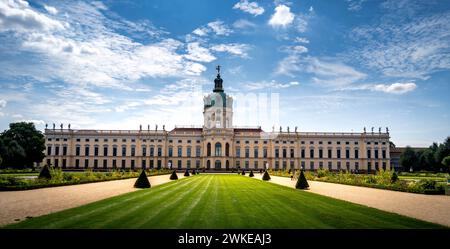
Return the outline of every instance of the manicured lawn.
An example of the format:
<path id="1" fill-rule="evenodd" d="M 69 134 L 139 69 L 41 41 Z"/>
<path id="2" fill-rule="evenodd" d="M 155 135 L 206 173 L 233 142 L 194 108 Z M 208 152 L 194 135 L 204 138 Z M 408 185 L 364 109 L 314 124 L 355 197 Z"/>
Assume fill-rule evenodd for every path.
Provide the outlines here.
<path id="1" fill-rule="evenodd" d="M 443 228 L 438 225 L 331 198 L 262 181 L 245 176 L 233 175 L 213 175 L 203 174 L 178 180 L 149 189 L 141 190 L 60 212 L 27 220 L 23 222 L 7 226 L 7 228 Z"/>

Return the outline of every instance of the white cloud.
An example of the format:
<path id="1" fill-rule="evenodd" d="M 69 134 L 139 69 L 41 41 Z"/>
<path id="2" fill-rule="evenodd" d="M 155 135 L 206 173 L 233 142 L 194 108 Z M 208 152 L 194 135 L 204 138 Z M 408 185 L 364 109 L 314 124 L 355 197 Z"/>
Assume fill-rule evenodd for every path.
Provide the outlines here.
<path id="1" fill-rule="evenodd" d="M 44 3 L 44 7 L 47 11 L 48 12 L 53 15 L 55 15 L 59 12 L 58 11 L 55 7 L 46 5 Z"/>
<path id="2" fill-rule="evenodd" d="M 198 28 L 196 29 L 191 33 L 198 35 L 199 36 L 206 36 L 208 32 L 208 29 L 204 28 Z"/>
<path id="3" fill-rule="evenodd" d="M 7 103 L 7 101 L 3 99 L 0 99 L 0 109 L 3 108 L 5 108 Z"/>
<path id="4" fill-rule="evenodd" d="M 222 52 L 227 52 L 234 55 L 244 58 L 247 58 L 248 56 L 247 51 L 248 51 L 250 47 L 248 45 L 244 44 L 231 43 L 229 44 L 220 44 L 212 46 L 211 49 L 215 51 Z"/>
<path id="5" fill-rule="evenodd" d="M 378 84 L 367 84 L 355 85 L 341 88 L 338 90 L 367 90 L 381 92 L 392 94 L 403 94 L 414 90 L 418 87 L 415 83 L 411 82 L 402 82 L 404 83 Z"/>
<path id="6" fill-rule="evenodd" d="M 306 31 L 308 24 L 308 19 L 311 17 L 307 16 L 303 16 L 297 16 L 295 23 L 296 28 L 298 32 L 303 33 Z"/>
<path id="7" fill-rule="evenodd" d="M 11 77 L 24 76 L 33 78 L 39 81 L 49 81 L 58 80 L 73 85 L 83 86 L 87 85 L 133 90 L 133 83 L 140 79 L 147 77 L 163 77 L 197 75 L 206 70 L 204 66 L 198 63 L 187 60 L 178 50 L 184 45 L 179 40 L 158 38 L 161 33 L 154 31 L 153 27 L 135 25 L 118 19 L 109 19 L 99 11 L 99 7 L 82 2 L 71 2 L 67 4 L 57 5 L 59 11 L 70 16 L 69 23 L 64 30 L 42 32 L 42 26 L 28 26 L 27 33 L 21 32 L 11 35 L 10 39 L 14 41 L 14 51 L 27 56 L 28 63 L 24 66 L 20 59 L 7 61 L 7 67 L 0 67 L 0 74 Z M 128 27 L 128 33 L 135 29 L 144 32 L 153 32 L 158 41 L 144 45 L 114 31 L 114 29 Z M 56 22 L 33 9 L 26 7 L 29 12 Z M 3 1 L 0 6 L 4 7 Z M 107 11 L 103 6 L 102 10 Z"/>
<path id="8" fill-rule="evenodd" d="M 309 44 L 309 40 L 307 38 L 301 37 L 296 37 L 294 40 L 294 42 L 301 43 Z"/>
<path id="9" fill-rule="evenodd" d="M 414 90 L 415 88 L 416 90 L 417 85 L 414 83 L 408 82 L 410 83 L 402 83 L 384 84 L 380 84 L 374 85 L 369 89 L 376 91 L 381 91 L 387 93 L 399 94 L 403 94 Z"/>
<path id="10" fill-rule="evenodd" d="M 365 1 L 366 3 L 366 0 L 347 0 L 348 4 L 348 8 L 346 8 L 350 11 L 358 11 L 362 9 L 362 6 Z"/>
<path id="11" fill-rule="evenodd" d="M 52 19 L 41 13 L 30 8 L 28 2 L 20 0 L 14 0 L 10 1 L 0 1 L 0 31 L 10 31 L 25 32 L 29 30 L 37 30 L 44 31 L 57 30 L 61 30 L 65 28 L 65 25 L 59 21 Z"/>
<path id="12" fill-rule="evenodd" d="M 247 0 L 241 0 L 241 1 L 235 4 L 233 8 L 234 9 L 239 9 L 243 11 L 251 14 L 255 16 L 256 16 L 260 15 L 264 13 L 264 8 L 260 6 L 259 6 L 257 2 L 250 2 Z"/>
<path id="13" fill-rule="evenodd" d="M 290 11 L 290 7 L 289 7 L 285 5 L 279 5 L 275 8 L 275 12 L 271 17 L 269 21 L 269 25 L 273 27 L 285 27 L 292 23 L 294 20 L 295 15 Z"/>
<path id="14" fill-rule="evenodd" d="M 297 81 L 292 81 L 288 83 L 280 83 L 273 80 L 269 82 L 265 81 L 257 82 L 251 82 L 244 84 L 244 87 L 249 90 L 272 89 L 279 89 L 286 88 L 299 85 L 299 82 Z"/>
<path id="15" fill-rule="evenodd" d="M 17 119 L 19 120 L 15 120 L 15 122 L 19 122 L 34 123 L 36 125 L 43 125 L 46 123 L 42 120 L 28 119 Z"/>
<path id="16" fill-rule="evenodd" d="M 255 28 L 256 26 L 256 24 L 245 19 L 240 19 L 238 20 L 233 23 L 233 27 L 239 29 Z"/>
<path id="17" fill-rule="evenodd" d="M 291 54 L 298 54 L 307 53 L 309 49 L 301 45 L 295 45 L 293 46 L 285 46 L 281 47 L 281 51 Z"/>
<path id="18" fill-rule="evenodd" d="M 232 34 L 232 30 L 227 27 L 222 21 L 215 21 L 207 24 L 207 25 L 215 34 L 220 35 L 228 36 L 231 32 Z"/>
<path id="19" fill-rule="evenodd" d="M 321 59 L 314 57 L 306 56 L 308 57 L 301 57 L 297 53 L 286 57 L 278 63 L 275 74 L 293 77 L 300 72 L 308 73 L 312 75 L 311 79 L 313 82 L 323 86 L 340 87 L 352 84 L 366 78 L 367 75 L 353 68 L 338 61 L 328 59 Z"/>
<path id="20" fill-rule="evenodd" d="M 211 54 L 209 50 L 209 49 L 203 47 L 202 48 L 198 42 L 188 43 L 187 48 L 188 54 L 184 57 L 190 60 L 202 62 L 210 62 L 216 60 L 216 57 Z"/>
<path id="21" fill-rule="evenodd" d="M 354 29 L 348 36 L 357 42 L 357 46 L 352 49 L 348 56 L 348 60 L 355 61 L 372 69 L 380 71 L 383 75 L 391 77 L 424 79 L 428 79 L 432 73 L 450 69 L 450 33 L 448 32 L 450 29 L 450 12 L 428 15 L 429 16 L 417 15 L 413 15 L 406 20 L 401 19 L 407 14 L 398 13 L 399 9 L 395 9 L 393 13 L 386 14 L 386 17 L 380 18 L 381 22 L 373 24 L 369 26 L 361 26 Z"/>

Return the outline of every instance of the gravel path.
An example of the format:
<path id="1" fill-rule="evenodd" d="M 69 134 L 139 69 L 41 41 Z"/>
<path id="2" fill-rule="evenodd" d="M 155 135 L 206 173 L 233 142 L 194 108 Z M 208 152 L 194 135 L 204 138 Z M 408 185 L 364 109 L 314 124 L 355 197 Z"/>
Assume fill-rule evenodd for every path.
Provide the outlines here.
<path id="1" fill-rule="evenodd" d="M 450 227 L 450 196 L 438 195 L 428 195 L 378 189 L 372 188 L 314 181 L 308 181 L 310 189 L 306 191 L 367 206 L 423 220 L 448 226 Z M 290 187 L 295 188 L 296 181 L 287 177 L 271 176 L 270 182 Z M 261 179 L 261 174 L 256 174 L 254 178 Z"/>
<path id="2" fill-rule="evenodd" d="M 19 191 L 14 191 L 0 192 L 0 226 L 25 220 L 27 216 L 35 217 L 79 206 L 118 195 L 138 190 L 133 187 L 137 178 L 109 181 L 66 186 L 44 188 L 31 190 Z M 157 176 L 152 176 L 148 178 L 152 186 L 156 186 L 170 181 L 169 179 L 170 175 L 161 175 Z M 183 173 L 178 173 L 178 179 L 184 178 Z"/>

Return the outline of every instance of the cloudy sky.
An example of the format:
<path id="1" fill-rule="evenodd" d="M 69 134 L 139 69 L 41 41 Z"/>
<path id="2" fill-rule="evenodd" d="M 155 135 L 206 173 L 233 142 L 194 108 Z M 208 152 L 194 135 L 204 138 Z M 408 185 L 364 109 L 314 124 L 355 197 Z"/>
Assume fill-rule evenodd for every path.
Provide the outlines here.
<path id="1" fill-rule="evenodd" d="M 119 129 L 138 129 L 140 124 L 145 127 L 165 124 L 168 129 L 178 125 L 202 125 L 202 96 L 212 90 L 216 64 L 221 64 L 225 90 L 235 97 L 235 113 L 234 125 L 260 125 L 266 130 L 271 130 L 273 125 L 287 127 L 298 126 L 300 131 L 360 131 L 374 127 L 389 127 L 393 142 L 399 145 L 427 146 L 434 141 L 443 141 L 450 133 L 450 21 L 450 2 L 397 0 L 387 1 L 346 0 L 338 1 L 293 1 L 211 0 L 95 1 L 42 1 L 0 0 L 0 130 L 7 129 L 9 123 L 23 120 L 34 122 L 40 130 L 46 124 L 71 124 L 72 128 Z M 253 115 L 260 106 L 275 108 L 275 113 L 268 113 L 268 120 L 263 114 Z"/>

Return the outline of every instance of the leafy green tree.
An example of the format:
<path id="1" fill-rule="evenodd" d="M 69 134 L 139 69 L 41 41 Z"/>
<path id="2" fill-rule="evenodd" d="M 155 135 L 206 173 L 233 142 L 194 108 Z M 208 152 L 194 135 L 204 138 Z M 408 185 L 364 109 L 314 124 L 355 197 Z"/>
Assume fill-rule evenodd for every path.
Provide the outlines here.
<path id="1" fill-rule="evenodd" d="M 1 155 L 3 159 L 2 167 L 23 168 L 25 163 L 26 158 L 26 154 L 24 149 L 20 146 L 18 142 L 14 140 L 6 142 L 1 149 Z"/>
<path id="2" fill-rule="evenodd" d="M 9 126 L 9 130 L 4 131 L 1 135 L 2 145 L 1 143 L 0 154 L 4 160 L 3 165 L 4 166 L 16 168 L 33 167 L 33 163 L 42 161 L 44 157 L 45 144 L 44 135 L 36 129 L 33 123 L 21 122 L 16 123 L 11 123 Z"/>
<path id="3" fill-rule="evenodd" d="M 445 166 L 447 171 L 450 172 L 450 156 L 448 156 L 444 158 L 441 163 Z"/>
<path id="4" fill-rule="evenodd" d="M 418 159 L 416 153 L 412 148 L 408 146 L 405 150 L 400 156 L 400 164 L 405 168 L 403 169 L 408 170 L 411 168 L 413 168 L 413 170 L 418 170 Z"/>
<path id="5" fill-rule="evenodd" d="M 450 156 L 450 137 L 447 137 L 444 142 L 443 144 L 440 144 L 436 151 L 435 158 L 437 163 L 438 162 L 442 162 L 445 157 Z M 439 165 L 439 168 L 442 168 L 443 164 Z"/>

